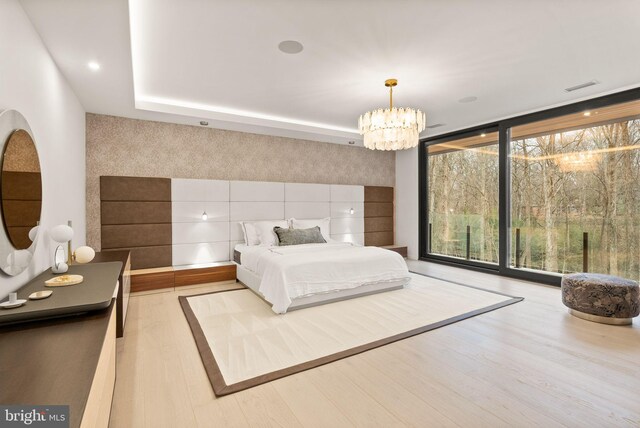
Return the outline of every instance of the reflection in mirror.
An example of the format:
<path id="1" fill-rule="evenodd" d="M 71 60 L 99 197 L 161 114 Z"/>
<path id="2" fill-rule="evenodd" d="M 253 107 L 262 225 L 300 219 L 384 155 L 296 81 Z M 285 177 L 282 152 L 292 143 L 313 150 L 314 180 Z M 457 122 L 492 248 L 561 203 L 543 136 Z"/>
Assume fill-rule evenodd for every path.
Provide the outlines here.
<path id="1" fill-rule="evenodd" d="M 0 270 L 9 275 L 18 275 L 29 267 L 34 254 L 40 229 L 39 224 L 42 205 L 42 189 L 41 170 L 35 143 L 28 122 L 20 113 L 14 110 L 6 110 L 0 113 L 0 143 L 2 147 L 0 153 L 0 224 Z"/>
<path id="2" fill-rule="evenodd" d="M 29 248 L 32 243 L 32 238 L 37 237 L 37 228 L 33 233 L 32 230 L 37 227 L 40 216 L 42 201 L 42 188 L 40 167 L 35 145 L 29 133 L 23 129 L 17 129 L 10 135 L 5 145 L 2 167 L 1 187 L 0 194 L 2 198 L 2 209 L 4 226 L 11 243 L 16 249 L 21 250 Z"/>

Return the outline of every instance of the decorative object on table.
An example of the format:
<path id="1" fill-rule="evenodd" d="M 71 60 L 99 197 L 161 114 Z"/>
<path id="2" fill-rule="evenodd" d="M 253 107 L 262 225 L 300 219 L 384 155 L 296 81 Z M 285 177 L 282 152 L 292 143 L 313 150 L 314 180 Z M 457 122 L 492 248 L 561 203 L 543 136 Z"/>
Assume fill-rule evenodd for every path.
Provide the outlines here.
<path id="1" fill-rule="evenodd" d="M 66 275 L 61 275 L 45 281 L 45 286 L 50 287 L 60 287 L 74 285 L 82 283 L 84 279 L 82 275 L 74 275 L 64 274 Z"/>
<path id="2" fill-rule="evenodd" d="M 38 223 L 40 219 L 42 204 L 42 177 L 38 155 L 33 134 L 26 119 L 18 112 L 14 110 L 7 110 L 0 113 L 0 143 L 2 147 L 0 154 L 1 175 L 0 180 L 0 254 L 0 268 L 5 273 L 12 276 L 17 275 L 27 269 L 33 257 L 38 239 Z M 19 216 L 6 214 L 17 211 L 21 212 Z"/>
<path id="3" fill-rule="evenodd" d="M 83 264 L 91 262 L 95 256 L 95 250 L 88 246 L 81 246 L 76 249 L 72 254 L 72 261 L 78 263 Z"/>
<path id="4" fill-rule="evenodd" d="M 73 229 L 68 225 L 61 224 L 54 227 L 50 230 L 50 235 L 52 239 L 60 244 L 69 243 L 68 253 L 69 251 L 69 256 L 65 258 L 64 248 L 61 244 L 57 246 L 54 255 L 54 259 L 52 267 L 52 271 L 55 273 L 65 273 L 68 269 L 68 265 L 71 264 L 70 260 L 71 256 L 70 247 L 71 240 L 74 234 Z M 71 224 L 71 220 L 67 223 Z"/>
<path id="5" fill-rule="evenodd" d="M 9 293 L 9 298 L 6 302 L 0 303 L 0 307 L 4 309 L 8 309 L 15 308 L 22 306 L 26 301 L 25 299 L 17 299 L 17 294 L 18 293 L 14 292 L 13 293 Z"/>
<path id="6" fill-rule="evenodd" d="M 418 145 L 419 138 L 419 133 L 425 130 L 426 124 L 426 115 L 422 111 L 411 108 L 401 108 L 393 107 L 393 87 L 397 86 L 397 79 L 387 79 L 384 84 L 390 90 L 389 108 L 370 111 L 360 116 L 358 123 L 359 133 L 364 136 L 364 146 L 373 150 L 399 150 L 412 148 Z"/>
<path id="7" fill-rule="evenodd" d="M 72 222 L 69 220 L 67 225 L 62 224 L 54 227 L 50 230 L 50 235 L 52 239 L 60 244 L 68 243 L 66 259 L 64 253 L 64 248 L 61 244 L 56 248 L 52 268 L 53 273 L 64 273 L 68 271 L 68 266 L 75 262 L 83 264 L 91 261 L 95 256 L 95 252 L 91 247 L 85 246 L 78 247 L 75 251 L 72 251 L 71 246 L 71 240 L 74 234 L 72 227 L 71 228 Z"/>
<path id="8" fill-rule="evenodd" d="M 563 276 L 561 286 L 563 304 L 568 307 L 571 315 L 590 321 L 608 324 L 621 325 L 628 325 L 632 323 L 632 319 L 640 314 L 640 291 L 638 283 L 632 280 L 609 275 L 588 273 L 576 273 Z"/>
<path id="9" fill-rule="evenodd" d="M 52 290 L 42 290 L 35 292 L 32 293 L 27 297 L 31 300 L 39 300 L 47 298 L 51 296 L 53 292 Z"/>

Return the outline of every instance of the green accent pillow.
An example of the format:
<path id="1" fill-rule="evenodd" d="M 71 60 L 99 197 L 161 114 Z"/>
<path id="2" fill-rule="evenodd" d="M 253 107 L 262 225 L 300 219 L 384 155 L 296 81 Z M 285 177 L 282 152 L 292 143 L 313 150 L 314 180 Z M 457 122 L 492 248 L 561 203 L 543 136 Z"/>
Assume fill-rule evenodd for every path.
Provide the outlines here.
<path id="1" fill-rule="evenodd" d="M 273 229 L 278 238 L 280 246 L 297 245 L 313 243 L 326 243 L 326 242 L 321 233 L 320 227 L 318 226 L 306 229 L 302 229 L 284 228 L 276 226 Z"/>

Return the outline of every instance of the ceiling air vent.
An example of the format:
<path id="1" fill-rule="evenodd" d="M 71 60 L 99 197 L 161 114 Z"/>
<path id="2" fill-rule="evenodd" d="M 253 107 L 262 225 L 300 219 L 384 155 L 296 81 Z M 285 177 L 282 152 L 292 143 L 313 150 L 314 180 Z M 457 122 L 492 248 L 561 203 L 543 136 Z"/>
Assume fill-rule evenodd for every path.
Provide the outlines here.
<path id="1" fill-rule="evenodd" d="M 442 123 L 438 123 L 436 124 L 430 125 L 425 128 L 432 129 L 444 126 L 446 124 Z"/>
<path id="2" fill-rule="evenodd" d="M 571 92 L 593 86 L 599 83 L 598 81 L 594 80 L 587 82 L 574 86 L 567 88 L 563 89 L 567 92 Z"/>

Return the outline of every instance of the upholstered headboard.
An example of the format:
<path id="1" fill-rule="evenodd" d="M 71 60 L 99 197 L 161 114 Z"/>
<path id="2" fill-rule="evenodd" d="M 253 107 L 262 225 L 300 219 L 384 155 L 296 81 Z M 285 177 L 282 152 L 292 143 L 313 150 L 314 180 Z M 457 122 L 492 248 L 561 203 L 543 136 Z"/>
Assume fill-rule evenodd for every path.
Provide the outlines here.
<path id="1" fill-rule="evenodd" d="M 385 245 L 389 238 L 393 241 L 393 188 L 369 187 L 350 185 L 181 179 L 117 177 L 101 177 L 102 242 L 104 250 L 126 248 L 132 248 L 132 265 L 133 269 L 207 263 L 232 260 L 235 245 L 244 241 L 239 221 L 264 220 L 278 220 L 292 217 L 302 219 L 331 217 L 331 238 L 339 240 L 371 245 Z M 207 212 L 207 221 L 202 219 L 203 212 Z M 392 202 L 386 202 L 390 193 Z"/>

